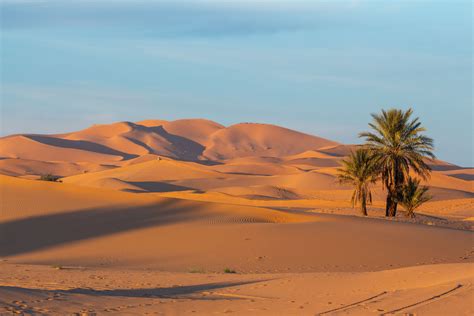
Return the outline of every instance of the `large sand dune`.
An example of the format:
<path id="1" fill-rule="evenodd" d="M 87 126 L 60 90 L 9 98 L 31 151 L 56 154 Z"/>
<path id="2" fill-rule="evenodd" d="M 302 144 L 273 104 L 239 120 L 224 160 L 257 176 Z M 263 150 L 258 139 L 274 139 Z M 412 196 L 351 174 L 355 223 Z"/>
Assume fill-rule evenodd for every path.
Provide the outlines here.
<path id="1" fill-rule="evenodd" d="M 207 158 L 218 160 L 249 156 L 285 156 L 300 153 L 312 149 L 316 149 L 331 145 L 336 145 L 337 143 L 321 138 L 297 132 L 276 126 L 272 125 L 247 123 L 234 125 L 218 131 L 211 136 L 204 154 Z"/>

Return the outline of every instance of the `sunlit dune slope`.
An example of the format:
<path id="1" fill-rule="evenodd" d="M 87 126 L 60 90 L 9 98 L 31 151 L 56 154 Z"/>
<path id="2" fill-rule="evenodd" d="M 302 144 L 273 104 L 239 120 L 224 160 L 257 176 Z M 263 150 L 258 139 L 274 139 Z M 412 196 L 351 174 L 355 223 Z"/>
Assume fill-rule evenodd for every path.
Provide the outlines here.
<path id="1" fill-rule="evenodd" d="M 7 176 L 0 176 L 0 191 L 2 200 L 0 217 L 1 221 L 15 220 L 29 217 L 42 216 L 58 213 L 80 212 L 90 210 L 99 210 L 103 208 L 110 208 L 109 214 L 113 214 L 113 209 L 121 210 L 125 208 L 142 207 L 153 209 L 156 205 L 157 212 L 166 205 L 166 209 L 171 212 L 176 206 L 176 216 L 179 216 L 179 208 L 189 208 L 191 212 L 185 221 L 204 220 L 209 217 L 215 220 L 228 218 L 230 222 L 235 221 L 290 222 L 306 221 L 312 217 L 302 214 L 296 215 L 268 209 L 217 204 L 188 201 L 158 197 L 153 195 L 135 194 L 113 190 L 75 186 L 74 184 L 21 179 Z M 106 178 L 101 181 L 112 181 L 118 185 L 123 182 L 119 180 Z M 155 215 L 160 217 L 161 212 Z"/>
<path id="2" fill-rule="evenodd" d="M 0 139 L 0 157 L 7 158 L 19 158 L 31 160 L 50 161 L 75 162 L 83 162 L 102 163 L 118 161 L 123 159 L 122 153 L 113 150 L 94 143 L 63 140 L 63 139 L 51 136 L 27 135 L 8 136 Z"/>
<path id="3" fill-rule="evenodd" d="M 117 179 L 145 189 L 151 191 L 156 191 L 160 185 L 164 185 L 164 181 L 170 182 L 185 179 L 195 179 L 216 178 L 220 176 L 218 172 L 211 170 L 207 167 L 196 163 L 175 161 L 170 159 L 165 158 L 155 159 L 141 163 L 134 164 L 101 172 L 83 174 L 64 178 L 63 181 L 67 183 L 74 183 L 87 186 L 101 187 L 105 182 L 102 180 L 109 179 Z M 171 184 L 169 190 L 179 190 L 178 186 L 173 187 Z"/>
<path id="4" fill-rule="evenodd" d="M 17 176 L 21 177 L 30 175 L 35 176 L 49 174 L 64 177 L 77 174 L 100 171 L 112 168 L 115 166 L 95 163 L 83 162 L 59 162 L 45 161 L 10 158 L 0 159 L 0 174 L 12 176 Z"/>
<path id="5" fill-rule="evenodd" d="M 335 142 L 318 137 L 305 134 L 280 127 L 266 124 L 244 123 L 231 126 L 225 129 L 220 130 L 211 135 L 203 155 L 213 160 L 221 160 L 249 156 L 285 156 L 295 154 L 314 149 L 337 144 Z"/>
<path id="6" fill-rule="evenodd" d="M 114 162 L 132 159 L 142 155 L 153 154 L 165 156 L 183 160 L 198 160 L 204 149 L 203 145 L 212 133 L 224 127 L 211 121 L 196 119 L 194 120 L 179 120 L 170 122 L 158 121 L 145 121 L 140 124 L 129 122 L 120 122 L 111 124 L 95 125 L 80 131 L 54 135 L 16 135 L 0 138 L 0 157 L 29 159 L 30 160 L 75 162 Z"/>

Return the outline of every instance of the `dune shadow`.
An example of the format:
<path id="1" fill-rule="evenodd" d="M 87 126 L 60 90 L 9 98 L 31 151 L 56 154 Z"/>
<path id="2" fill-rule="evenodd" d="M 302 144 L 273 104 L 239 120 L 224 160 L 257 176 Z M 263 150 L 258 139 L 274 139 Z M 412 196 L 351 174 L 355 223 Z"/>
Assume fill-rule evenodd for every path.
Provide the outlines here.
<path id="1" fill-rule="evenodd" d="M 208 166 L 213 166 L 222 165 L 225 163 L 211 160 L 201 160 L 197 159 L 199 160 L 193 160 L 193 162 L 194 162 L 201 165 Z"/>
<path id="2" fill-rule="evenodd" d="M 43 249 L 63 244 L 117 233 L 137 229 L 165 225 L 174 223 L 190 221 L 195 219 L 192 215 L 196 208 L 191 206 L 184 206 L 175 200 L 170 199 L 162 202 L 144 206 L 124 207 L 120 206 L 84 209 L 66 213 L 45 215 L 9 221 L 0 223 L 0 257 L 6 257 Z"/>
<path id="3" fill-rule="evenodd" d="M 148 182 L 144 181 L 140 182 L 130 182 L 130 181 L 126 183 L 128 183 L 135 186 L 140 188 L 149 192 L 170 192 L 185 191 L 194 190 L 194 189 L 189 187 L 177 185 L 172 184 L 164 182 L 152 182 L 154 181 Z M 142 191 L 137 191 L 140 192 Z"/>
<path id="4" fill-rule="evenodd" d="M 331 159 L 313 158 L 303 158 L 293 159 L 285 163 L 285 164 L 289 165 L 296 164 L 309 165 L 315 167 L 324 167 L 322 168 L 331 167 L 339 167 L 340 165 L 339 161 L 335 159 Z"/>
<path id="5" fill-rule="evenodd" d="M 430 201 L 439 201 L 446 200 L 461 199 L 472 198 L 474 197 L 474 193 L 466 191 L 454 189 L 445 188 L 430 186 L 430 192 L 432 196 L 432 200 Z"/>
<path id="6" fill-rule="evenodd" d="M 448 171 L 457 170 L 472 169 L 469 167 L 462 167 L 457 165 L 451 164 L 441 165 L 437 165 L 433 163 L 428 162 L 428 164 L 434 172 L 435 171 Z"/>
<path id="7" fill-rule="evenodd" d="M 256 281 L 250 281 L 228 282 L 209 283 L 203 284 L 183 286 L 177 286 L 165 288 L 130 289 L 101 290 L 81 289 L 74 289 L 67 291 L 70 293 L 74 293 L 99 296 L 110 296 L 133 297 L 149 297 L 172 298 L 183 298 L 183 296 L 188 296 L 200 292 L 214 290 L 236 286 L 261 282 L 265 280 L 260 280 Z M 229 297 L 225 298 L 229 300 Z"/>
<path id="8" fill-rule="evenodd" d="M 122 152 L 94 142 L 81 140 L 75 140 L 63 139 L 50 136 L 36 135 L 27 135 L 27 137 L 35 141 L 48 145 L 58 147 L 89 151 L 102 154 L 110 155 L 119 156 L 126 160 L 138 157 L 138 156 Z"/>
<path id="9" fill-rule="evenodd" d="M 149 129 L 169 141 L 173 147 L 174 147 L 178 150 L 180 159 L 195 161 L 199 160 L 199 156 L 201 156 L 205 149 L 205 147 L 198 143 L 191 140 L 187 138 L 169 133 L 161 126 L 151 127 Z"/>
<path id="10" fill-rule="evenodd" d="M 460 173 L 458 174 L 449 174 L 448 176 L 456 178 L 467 181 L 474 181 L 474 174 Z"/>
<path id="11" fill-rule="evenodd" d="M 236 175 L 253 176 L 269 177 L 274 176 L 271 174 L 262 174 L 254 173 L 236 172 L 225 172 L 219 171 L 220 173 L 225 174 Z"/>
<path id="12" fill-rule="evenodd" d="M 56 290 L 34 289 L 11 286 L 0 286 L 0 294 L 2 291 L 14 293 L 49 295 L 54 294 L 77 294 L 101 297 L 116 297 L 139 298 L 161 298 L 207 300 L 239 300 L 245 298 L 214 295 L 211 293 L 206 293 L 206 295 L 196 296 L 192 294 L 198 294 L 202 292 L 227 288 L 242 285 L 252 284 L 267 281 L 265 280 L 248 280 L 250 281 L 226 282 L 207 283 L 194 285 L 177 286 L 154 288 L 126 289 L 96 290 L 88 288 L 77 288 L 66 290 Z"/>

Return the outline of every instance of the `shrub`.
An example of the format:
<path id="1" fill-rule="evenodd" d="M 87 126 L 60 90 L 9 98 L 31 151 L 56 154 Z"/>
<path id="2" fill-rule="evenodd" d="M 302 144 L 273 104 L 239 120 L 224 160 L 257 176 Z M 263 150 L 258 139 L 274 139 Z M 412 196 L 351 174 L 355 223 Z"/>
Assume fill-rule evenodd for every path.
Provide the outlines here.
<path id="1" fill-rule="evenodd" d="M 39 180 L 43 181 L 60 182 L 60 178 L 61 177 L 50 174 L 44 174 L 46 175 L 41 175 Z"/>

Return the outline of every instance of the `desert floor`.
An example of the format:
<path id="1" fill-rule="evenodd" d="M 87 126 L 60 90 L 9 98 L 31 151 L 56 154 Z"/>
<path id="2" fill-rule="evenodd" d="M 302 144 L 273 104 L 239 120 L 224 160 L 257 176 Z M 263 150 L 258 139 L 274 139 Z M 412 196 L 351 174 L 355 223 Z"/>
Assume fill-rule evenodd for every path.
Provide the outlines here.
<path id="1" fill-rule="evenodd" d="M 362 217 L 350 204 L 351 188 L 338 184 L 335 177 L 340 161 L 353 147 L 273 126 L 261 124 L 240 124 L 228 127 L 204 120 L 152 121 L 95 126 L 82 131 L 58 135 L 13 135 L 0 139 L 0 314 L 12 314 L 167 314 L 306 315 L 369 314 L 474 315 L 474 231 L 474 169 L 460 167 L 441 161 L 431 161 L 433 175 L 425 182 L 433 195 L 433 200 L 423 205 L 415 219 L 406 218 L 402 211 L 393 219 L 384 218 L 384 192 L 380 185 L 374 186 L 374 201 L 369 210 L 369 218 Z M 61 182 L 37 181 L 45 173 L 61 176 Z"/>
<path id="2" fill-rule="evenodd" d="M 1 302 L 4 312 L 31 314 L 66 314 L 87 315 L 96 314 L 175 315 L 188 314 L 203 315 L 224 314 L 247 315 L 387 315 L 395 314 L 412 315 L 470 315 L 474 312 L 473 303 L 474 267 L 472 263 L 427 265 L 374 272 L 335 272 L 236 274 L 160 272 L 148 269 L 127 270 L 106 268 L 65 267 L 59 268 L 48 266 L 5 263 L 0 264 L 2 271 L 0 292 Z"/>

